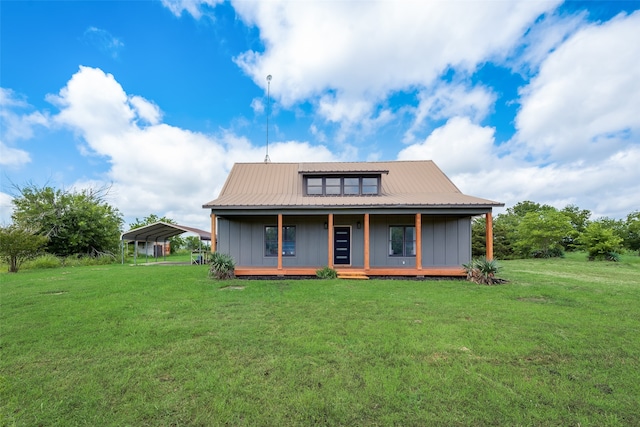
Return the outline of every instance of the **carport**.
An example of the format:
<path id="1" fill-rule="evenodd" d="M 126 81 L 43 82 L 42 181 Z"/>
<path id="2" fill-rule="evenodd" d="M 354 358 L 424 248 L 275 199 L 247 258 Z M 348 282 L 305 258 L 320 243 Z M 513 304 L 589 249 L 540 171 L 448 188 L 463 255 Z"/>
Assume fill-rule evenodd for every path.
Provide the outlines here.
<path id="1" fill-rule="evenodd" d="M 121 234 L 122 248 L 122 264 L 124 264 L 124 254 L 125 242 L 135 242 L 134 259 L 134 264 L 137 264 L 138 242 L 145 242 L 145 254 L 148 262 L 148 253 L 147 246 L 151 241 L 155 245 L 162 243 L 164 246 L 168 239 L 188 232 L 198 235 L 200 240 L 200 246 L 195 259 L 192 251 L 191 263 L 201 263 L 204 259 L 201 245 L 202 241 L 211 241 L 211 233 L 203 230 L 182 225 L 167 223 L 161 221 L 127 231 Z M 157 252 L 154 254 L 156 261 L 158 257 Z M 163 255 L 166 259 L 165 251 L 163 249 Z"/>

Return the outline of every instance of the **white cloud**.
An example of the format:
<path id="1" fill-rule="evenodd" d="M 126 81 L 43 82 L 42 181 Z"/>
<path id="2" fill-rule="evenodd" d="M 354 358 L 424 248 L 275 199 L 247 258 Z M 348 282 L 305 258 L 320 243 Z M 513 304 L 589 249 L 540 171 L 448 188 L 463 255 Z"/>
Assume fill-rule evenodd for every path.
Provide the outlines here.
<path id="1" fill-rule="evenodd" d="M 255 114 L 261 114 L 265 112 L 265 104 L 261 98 L 254 98 L 251 102 L 251 107 L 253 110 Z"/>
<path id="2" fill-rule="evenodd" d="M 222 2 L 224 0 L 161 0 L 163 5 L 169 9 L 175 16 L 180 17 L 185 12 L 191 14 L 195 19 L 199 19 L 204 13 L 203 9 L 206 7 L 213 7 L 217 4 Z"/>
<path id="3" fill-rule="evenodd" d="M 481 86 L 469 87 L 463 84 L 451 84 L 439 81 L 433 88 L 422 90 L 418 95 L 419 104 L 416 109 L 414 122 L 405 133 L 404 142 L 413 142 L 415 138 L 415 133 L 421 130 L 428 120 L 445 120 L 451 117 L 460 116 L 467 116 L 475 123 L 482 121 L 490 111 L 497 97 L 488 89 Z"/>
<path id="4" fill-rule="evenodd" d="M 12 202 L 13 198 L 12 196 L 3 192 L 0 192 L 0 225 L 4 226 L 8 225 L 12 222 L 11 217 L 13 210 L 13 206 Z"/>
<path id="5" fill-rule="evenodd" d="M 517 133 L 513 150 L 522 150 L 522 155 L 549 161 L 597 160 L 608 154 L 622 149 L 629 142 L 638 143 L 640 139 L 640 50 L 640 44 L 629 41 L 640 39 L 640 11 L 628 16 L 621 15 L 603 24 L 592 24 L 579 30 L 547 57 L 541 65 L 539 74 L 522 91 L 522 106 L 516 118 Z"/>
<path id="6" fill-rule="evenodd" d="M 375 106 L 395 91 L 431 86 L 449 68 L 470 73 L 479 64 L 510 49 L 531 24 L 540 14 L 555 8 L 558 2 L 400 2 L 293 2 L 284 0 L 264 2 L 233 2 L 234 7 L 246 24 L 258 27 L 265 46 L 265 52 L 247 51 L 237 57 L 236 62 L 258 85 L 264 87 L 266 74 L 273 74 L 272 92 L 286 108 L 302 101 L 313 100 L 318 106 L 318 112 L 328 120 L 346 123 L 346 128 L 376 114 Z"/>
<path id="7" fill-rule="evenodd" d="M 524 200 L 531 200 L 561 208 L 569 204 L 575 204 L 582 208 L 590 209 L 595 217 L 606 216 L 623 219 L 629 212 L 639 209 L 640 200 L 640 170 L 637 166 L 640 161 L 640 147 L 632 147 L 588 165 L 580 163 L 555 164 L 535 166 L 526 164 L 510 157 L 494 158 L 492 167 L 476 173 L 468 173 L 464 172 L 450 175 L 452 179 L 464 193 L 477 195 L 506 203 L 507 207 Z"/>
<path id="8" fill-rule="evenodd" d="M 29 105 L 24 98 L 17 95 L 12 89 L 0 87 L 0 107 L 6 108 L 7 107 L 18 107 L 22 108 L 30 106 Z"/>
<path id="9" fill-rule="evenodd" d="M 18 149 L 10 147 L 6 145 L 0 140 L 0 165 L 4 166 L 13 167 L 18 167 L 30 162 L 31 160 L 29 153 L 23 150 Z"/>
<path id="10" fill-rule="evenodd" d="M 234 162 L 263 161 L 265 153 L 264 146 L 253 146 L 247 139 L 227 132 L 214 136 L 182 129 L 159 122 L 159 108 L 143 98 L 127 95 L 113 76 L 97 69 L 82 66 L 58 94 L 48 98 L 61 108 L 53 120 L 71 129 L 83 140 L 90 152 L 106 157 L 111 166 L 101 185 L 112 184 L 111 195 L 114 205 L 128 218 L 143 217 L 153 213 L 163 216 L 170 212 L 176 221 L 205 228 L 209 226 L 208 214 L 200 207 L 217 196 Z M 272 161 L 328 161 L 338 159 L 326 147 L 291 141 L 282 142 L 276 141 L 268 147 Z M 100 182 L 83 180 L 76 183 L 78 187 L 99 186 Z M 137 118 L 144 118 L 148 125 L 142 126 L 138 123 Z"/>
<path id="11" fill-rule="evenodd" d="M 470 173 L 483 171 L 492 166 L 494 159 L 494 129 L 473 124 L 468 117 L 453 117 L 443 126 L 433 131 L 424 142 L 408 146 L 398 154 L 398 160 L 431 159 L 447 174 L 451 175 L 465 172 Z"/>
<path id="12" fill-rule="evenodd" d="M 130 96 L 129 99 L 130 104 L 131 104 L 136 112 L 138 117 L 145 122 L 153 125 L 158 123 L 162 117 L 162 113 L 157 105 L 139 96 Z"/>
<path id="13" fill-rule="evenodd" d="M 541 63 L 545 60 L 549 53 L 553 51 L 576 31 L 585 24 L 586 13 L 581 13 L 577 15 L 567 15 L 561 14 L 557 13 L 547 13 L 539 20 L 525 33 L 520 41 L 514 45 L 515 49 L 507 54 L 506 62 L 515 70 L 524 74 L 536 73 Z"/>
<path id="14" fill-rule="evenodd" d="M 12 142 L 23 139 L 28 139 L 32 137 L 34 132 L 34 128 L 38 126 L 46 127 L 50 126 L 48 114 L 37 111 L 27 113 L 22 110 L 33 108 L 25 98 L 15 93 L 12 89 L 4 88 L 0 88 L 0 124 L 2 140 L 6 142 Z"/>
<path id="15" fill-rule="evenodd" d="M 84 41 L 89 43 L 108 55 L 115 59 L 118 58 L 119 53 L 124 46 L 124 43 L 119 39 L 106 30 L 95 27 L 92 26 L 86 29 L 83 36 Z"/>

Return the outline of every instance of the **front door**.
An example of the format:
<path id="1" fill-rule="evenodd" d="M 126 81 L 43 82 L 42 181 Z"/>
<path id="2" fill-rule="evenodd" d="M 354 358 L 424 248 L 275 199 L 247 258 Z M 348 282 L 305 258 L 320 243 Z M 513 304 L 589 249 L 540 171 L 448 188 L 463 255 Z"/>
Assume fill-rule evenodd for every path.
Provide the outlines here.
<path id="1" fill-rule="evenodd" d="M 351 263 L 350 257 L 351 245 L 351 227 L 345 226 L 336 226 L 334 229 L 334 265 L 350 265 Z"/>

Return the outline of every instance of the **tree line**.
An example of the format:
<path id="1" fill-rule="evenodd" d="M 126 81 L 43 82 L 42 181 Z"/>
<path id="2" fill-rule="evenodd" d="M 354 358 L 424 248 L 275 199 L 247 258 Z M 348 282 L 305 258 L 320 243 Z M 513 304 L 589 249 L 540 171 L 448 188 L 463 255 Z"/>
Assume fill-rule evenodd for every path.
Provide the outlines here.
<path id="1" fill-rule="evenodd" d="M 115 260 L 120 248 L 120 236 L 124 222 L 123 217 L 119 210 L 108 203 L 106 199 L 110 189 L 106 187 L 97 189 L 71 190 L 57 189 L 47 185 L 41 187 L 29 183 L 23 186 L 14 186 L 15 194 L 12 201 L 14 209 L 11 216 L 12 224 L 0 226 L 0 258 L 7 263 L 9 272 L 17 272 L 23 262 L 44 253 L 63 258 L 70 257 L 111 257 Z M 185 238 L 177 237 L 170 239 L 172 252 L 182 247 L 189 249 L 198 249 L 199 237 L 189 236 Z M 172 219 L 151 214 L 140 221 L 137 217 L 135 222 L 129 225 L 129 230 L 160 221 L 174 223 Z"/>
<path id="2" fill-rule="evenodd" d="M 493 227 L 494 257 L 498 259 L 508 259 L 538 257 L 545 258 L 563 256 L 564 252 L 585 251 L 590 260 L 604 260 L 617 261 L 622 252 L 637 252 L 640 256 L 640 210 L 629 213 L 625 219 L 615 219 L 604 217 L 593 219 L 591 211 L 572 205 L 568 205 L 561 209 L 530 201 L 524 201 L 516 204 L 494 218 Z M 472 253 L 474 257 L 480 257 L 486 254 L 486 221 L 482 218 L 475 218 L 472 224 Z"/>
<path id="3" fill-rule="evenodd" d="M 43 252 L 60 257 L 115 257 L 120 247 L 120 235 L 124 221 L 121 212 L 105 201 L 110 188 L 90 189 L 75 191 L 28 184 L 22 187 L 15 186 L 16 194 L 13 199 L 12 224 L 0 227 L 0 256 L 8 265 L 9 271 L 17 272 L 22 262 Z M 626 219 L 599 218 L 592 221 L 590 211 L 569 205 L 562 209 L 525 200 L 507 209 L 505 213 L 496 216 L 493 222 L 494 258 L 501 259 L 562 256 L 565 251 L 585 250 L 590 259 L 617 260 L 621 252 L 628 251 L 640 252 L 640 211 L 635 211 L 627 215 Z M 484 219 L 476 218 L 472 225 L 472 252 L 474 257 L 485 255 L 486 227 Z M 185 238 L 175 237 L 170 240 L 172 252 L 181 248 L 198 249 L 199 239 L 193 236 Z M 174 223 L 172 219 L 151 214 L 141 220 L 137 218 L 128 228 L 133 229 L 160 221 Z"/>

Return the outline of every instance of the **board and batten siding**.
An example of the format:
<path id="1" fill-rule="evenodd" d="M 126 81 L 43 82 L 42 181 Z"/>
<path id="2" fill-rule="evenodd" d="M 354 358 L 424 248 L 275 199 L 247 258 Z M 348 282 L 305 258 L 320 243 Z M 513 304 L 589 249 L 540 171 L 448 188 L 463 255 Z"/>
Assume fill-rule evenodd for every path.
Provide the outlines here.
<path id="1" fill-rule="evenodd" d="M 277 226 L 277 216 L 264 216 L 250 218 L 226 218 L 222 217 L 218 219 L 218 252 L 230 254 L 238 266 L 254 266 L 277 267 L 277 256 L 265 256 L 264 230 L 266 226 Z M 283 226 L 296 226 L 296 256 L 283 256 L 282 261 L 284 267 L 309 266 L 322 266 L 327 265 L 327 255 L 328 251 L 327 230 L 323 229 L 327 218 L 323 216 L 283 216 Z"/>
<path id="2" fill-rule="evenodd" d="M 471 218 L 454 216 L 431 216 L 422 214 L 422 267 L 456 267 L 469 262 L 471 258 Z M 409 256 L 402 257 L 396 256 L 389 256 L 389 226 L 415 226 L 415 215 L 377 215 L 371 217 L 371 232 L 370 236 L 371 248 L 371 267 L 383 267 L 388 266 L 401 268 L 406 267 L 415 267 L 415 257 Z"/>
<path id="3" fill-rule="evenodd" d="M 455 217 L 451 216 L 443 217 L 435 217 L 423 216 L 422 232 L 423 238 L 423 267 L 441 267 L 458 266 L 468 263 L 471 259 L 471 217 Z"/>

